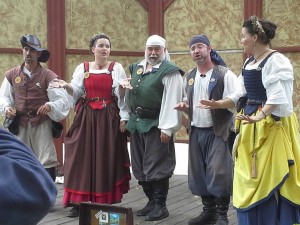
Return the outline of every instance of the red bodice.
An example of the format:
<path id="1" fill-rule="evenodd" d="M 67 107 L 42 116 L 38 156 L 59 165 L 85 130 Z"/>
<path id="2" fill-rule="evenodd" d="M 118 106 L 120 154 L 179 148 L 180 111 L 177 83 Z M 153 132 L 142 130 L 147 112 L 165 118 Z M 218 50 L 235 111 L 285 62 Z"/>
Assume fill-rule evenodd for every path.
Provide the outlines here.
<path id="1" fill-rule="evenodd" d="M 88 67 L 89 63 L 88 62 L 84 62 L 85 74 L 84 85 L 86 92 L 86 100 L 91 108 L 96 109 L 102 109 L 106 107 L 112 100 L 112 87 L 113 81 L 111 73 L 113 69 L 114 63 L 115 62 L 111 62 L 107 73 L 94 74 L 89 72 L 89 68 Z"/>

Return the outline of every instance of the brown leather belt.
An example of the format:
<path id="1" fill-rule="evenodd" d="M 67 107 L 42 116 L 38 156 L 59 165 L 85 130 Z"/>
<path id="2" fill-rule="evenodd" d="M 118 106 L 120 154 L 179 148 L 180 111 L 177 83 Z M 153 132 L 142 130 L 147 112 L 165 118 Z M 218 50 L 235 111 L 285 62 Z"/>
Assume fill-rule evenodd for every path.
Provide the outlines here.
<path id="1" fill-rule="evenodd" d="M 114 98 L 109 97 L 111 98 L 104 98 L 98 97 L 94 97 L 92 98 L 87 98 L 83 99 L 83 102 L 95 102 L 102 101 L 105 100 L 103 101 L 107 100 L 111 100 Z"/>

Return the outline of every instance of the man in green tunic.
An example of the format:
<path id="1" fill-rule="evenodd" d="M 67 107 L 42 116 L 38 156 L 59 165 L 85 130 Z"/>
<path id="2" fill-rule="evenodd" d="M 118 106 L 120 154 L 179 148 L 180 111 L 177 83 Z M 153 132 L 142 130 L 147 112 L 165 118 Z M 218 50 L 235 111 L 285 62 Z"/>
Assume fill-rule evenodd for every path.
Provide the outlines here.
<path id="1" fill-rule="evenodd" d="M 181 100 L 182 96 L 183 82 L 182 76 L 184 72 L 174 64 L 170 63 L 165 39 L 157 35 L 152 35 L 147 40 L 145 48 L 145 59 L 138 63 L 129 66 L 131 74 L 131 88 L 129 92 L 129 106 L 131 113 L 129 120 L 126 127 L 131 133 L 130 140 L 132 169 L 134 175 L 139 182 L 149 200 L 146 206 L 137 212 L 137 216 L 146 216 L 146 220 L 150 221 L 163 219 L 169 215 L 166 205 L 166 201 L 169 187 L 169 179 L 172 175 L 176 164 L 175 155 L 175 150 L 173 138 L 174 133 L 181 127 L 181 113 L 174 109 L 177 102 Z"/>

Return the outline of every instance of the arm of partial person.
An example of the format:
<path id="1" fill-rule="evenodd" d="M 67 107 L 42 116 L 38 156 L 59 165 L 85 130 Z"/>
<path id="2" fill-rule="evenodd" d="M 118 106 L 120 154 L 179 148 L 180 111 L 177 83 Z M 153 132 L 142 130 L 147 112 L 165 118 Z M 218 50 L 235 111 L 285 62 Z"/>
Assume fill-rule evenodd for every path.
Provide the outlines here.
<path id="1" fill-rule="evenodd" d="M 201 100 L 197 106 L 200 107 L 210 109 L 227 109 L 231 111 L 235 111 L 234 109 L 239 98 L 243 96 L 243 89 L 241 83 L 239 82 L 237 77 L 232 71 L 228 70 L 225 75 L 224 78 L 224 89 L 222 99 L 218 100 L 210 99 L 212 100 Z"/>
<path id="2" fill-rule="evenodd" d="M 62 88 L 54 88 L 50 87 L 47 89 L 49 101 L 45 104 L 51 107 L 51 111 L 47 113 L 49 117 L 53 120 L 58 122 L 66 118 L 69 112 L 71 103 L 69 101 L 67 96 L 68 94 L 66 90 Z M 50 83 L 49 86 L 51 86 Z"/>
<path id="3" fill-rule="evenodd" d="M 121 64 L 116 62 L 115 66 L 114 67 L 113 75 L 114 79 L 114 83 L 113 86 L 116 87 L 118 86 L 118 88 L 116 88 L 116 92 L 117 91 L 120 98 L 124 98 L 126 90 L 127 89 L 132 89 L 130 82 L 131 78 L 129 78 L 127 77 L 124 69 L 122 65 Z"/>
<path id="4" fill-rule="evenodd" d="M 188 100 L 186 92 L 184 87 L 185 87 L 187 83 L 186 76 L 183 81 L 182 90 L 182 99 L 175 105 L 174 109 L 181 111 L 187 114 L 188 114 L 189 110 Z"/>
<path id="5" fill-rule="evenodd" d="M 9 118 L 11 118 L 15 116 L 14 104 L 14 100 L 12 88 L 11 84 L 9 82 L 5 76 L 0 89 L 0 114 Z"/>
<path id="6" fill-rule="evenodd" d="M 158 128 L 161 130 L 163 138 L 166 142 L 167 137 L 171 137 L 175 132 L 179 130 L 182 124 L 181 123 L 182 117 L 182 113 L 174 108 L 178 102 L 182 101 L 183 92 L 182 94 L 183 81 L 182 77 L 179 72 L 173 72 L 175 73 L 168 74 L 163 77 L 162 81 L 164 85 L 164 89 L 161 106 L 159 118 L 159 123 Z"/>

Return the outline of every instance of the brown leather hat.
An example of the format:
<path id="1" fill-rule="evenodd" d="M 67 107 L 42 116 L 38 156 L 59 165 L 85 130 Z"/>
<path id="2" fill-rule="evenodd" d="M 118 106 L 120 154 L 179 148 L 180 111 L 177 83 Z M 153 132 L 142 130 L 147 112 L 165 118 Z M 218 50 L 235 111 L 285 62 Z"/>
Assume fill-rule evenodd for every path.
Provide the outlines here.
<path id="1" fill-rule="evenodd" d="M 41 48 L 41 45 L 39 39 L 34 35 L 29 34 L 21 37 L 20 40 L 21 43 L 23 48 L 26 46 L 30 47 L 34 49 L 39 52 L 42 52 L 41 56 L 38 59 L 39 62 L 47 62 L 49 58 L 50 54 L 50 53 L 47 49 Z"/>

